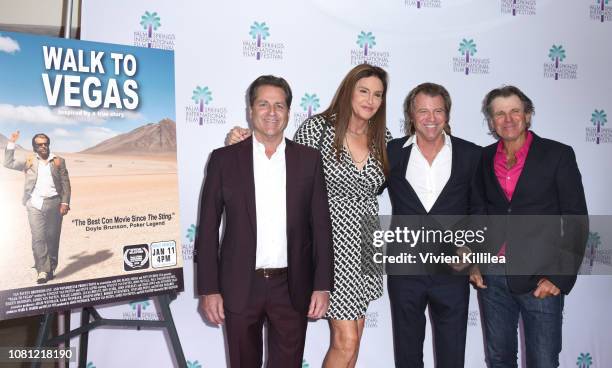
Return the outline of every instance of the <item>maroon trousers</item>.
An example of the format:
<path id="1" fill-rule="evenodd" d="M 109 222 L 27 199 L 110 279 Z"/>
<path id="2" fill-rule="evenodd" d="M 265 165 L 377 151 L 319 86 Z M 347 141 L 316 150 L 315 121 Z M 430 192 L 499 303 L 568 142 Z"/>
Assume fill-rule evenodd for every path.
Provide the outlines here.
<path id="1" fill-rule="evenodd" d="M 287 273 L 280 275 L 266 277 L 256 274 L 254 275 L 247 306 L 241 313 L 235 313 L 225 310 L 225 325 L 227 337 L 231 368 L 258 368 L 262 367 L 263 345 L 263 326 L 266 321 L 268 325 L 267 348 L 267 368 L 301 368 L 302 362 L 306 332 L 307 320 L 305 313 L 297 312 L 291 303 L 288 287 Z"/>

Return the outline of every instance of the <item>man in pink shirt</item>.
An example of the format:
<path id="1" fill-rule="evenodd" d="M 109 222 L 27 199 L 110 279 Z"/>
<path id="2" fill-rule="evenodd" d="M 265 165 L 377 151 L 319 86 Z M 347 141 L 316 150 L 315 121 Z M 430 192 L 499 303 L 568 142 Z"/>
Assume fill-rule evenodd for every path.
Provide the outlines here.
<path id="1" fill-rule="evenodd" d="M 581 262 L 588 233 L 587 207 L 580 174 L 572 148 L 559 142 L 542 138 L 529 130 L 534 110 L 533 102 L 520 90 L 512 85 L 491 90 L 484 99 L 482 110 L 487 119 L 491 133 L 499 141 L 483 149 L 482 164 L 485 206 L 491 222 L 497 224 L 498 230 L 491 232 L 489 241 L 493 252 L 506 257 L 506 265 L 489 266 L 484 276 L 476 266 L 472 268 L 470 281 L 478 287 L 482 310 L 486 345 L 486 357 L 490 368 L 517 367 L 518 338 L 517 333 L 519 316 L 523 319 L 527 367 L 558 367 L 561 348 L 562 315 L 564 299 L 575 283 L 577 270 Z"/>

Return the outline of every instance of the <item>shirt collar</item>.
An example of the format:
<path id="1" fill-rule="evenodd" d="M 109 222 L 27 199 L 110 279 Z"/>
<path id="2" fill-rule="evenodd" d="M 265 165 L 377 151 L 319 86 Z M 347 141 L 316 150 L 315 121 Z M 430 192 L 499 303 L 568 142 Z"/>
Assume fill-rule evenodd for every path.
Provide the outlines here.
<path id="1" fill-rule="evenodd" d="M 527 136 L 525 141 L 519 150 L 515 153 L 515 157 L 517 158 L 521 158 L 526 157 L 527 154 L 531 144 L 533 140 L 533 135 L 531 131 L 527 129 Z M 497 148 L 497 153 L 503 153 L 504 148 L 504 144 L 502 139 L 500 139 Z"/>
<path id="2" fill-rule="evenodd" d="M 53 153 L 49 153 L 48 159 L 45 161 L 49 162 L 55 158 L 56 157 L 58 157 Z M 36 155 L 35 154 L 37 160 L 42 160 L 40 156 L 39 156 L 37 152 Z"/>
<path id="3" fill-rule="evenodd" d="M 415 143 L 417 143 L 417 135 L 413 133 L 405 143 L 402 148 L 406 148 Z M 444 146 L 446 146 L 450 149 L 452 149 L 452 145 L 451 141 L 450 136 L 447 135 L 445 131 L 443 131 L 442 134 L 444 138 Z"/>
<path id="4" fill-rule="evenodd" d="M 262 154 L 265 155 L 265 148 L 264 144 L 263 144 L 257 140 L 255 136 L 253 134 L 253 149 L 254 153 Z M 281 141 L 272 157 L 276 156 L 279 152 L 284 153 L 286 145 L 285 139 L 284 137 Z"/>

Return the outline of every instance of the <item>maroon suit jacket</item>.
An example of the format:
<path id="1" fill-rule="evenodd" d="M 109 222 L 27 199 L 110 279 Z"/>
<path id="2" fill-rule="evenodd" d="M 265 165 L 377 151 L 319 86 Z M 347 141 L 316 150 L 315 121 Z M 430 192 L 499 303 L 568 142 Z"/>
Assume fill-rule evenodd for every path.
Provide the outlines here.
<path id="1" fill-rule="evenodd" d="M 224 299 L 224 307 L 233 312 L 240 313 L 246 305 L 256 261 L 256 211 L 252 143 L 253 137 L 237 144 L 214 150 L 209 159 L 200 208 L 196 260 L 198 265 L 197 284 L 199 295 L 221 293 Z M 295 310 L 307 312 L 313 290 L 333 290 L 333 256 L 331 223 L 321 157 L 317 150 L 286 140 L 285 158 L 286 162 L 287 245 L 289 294 Z M 221 248 L 219 242 L 219 227 L 225 210 L 225 225 Z"/>

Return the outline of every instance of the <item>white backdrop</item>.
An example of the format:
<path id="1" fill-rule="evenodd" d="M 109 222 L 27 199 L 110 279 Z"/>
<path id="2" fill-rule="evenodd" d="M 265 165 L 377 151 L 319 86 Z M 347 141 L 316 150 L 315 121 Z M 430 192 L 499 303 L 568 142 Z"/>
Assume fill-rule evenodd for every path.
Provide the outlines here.
<path id="1" fill-rule="evenodd" d="M 515 84 L 533 99 L 537 110 L 532 127 L 537 134 L 573 145 L 577 155 L 591 214 L 608 215 L 612 211 L 610 161 L 612 150 L 612 131 L 606 117 L 612 110 L 612 3 L 602 5 L 596 0 L 565 1 L 537 0 L 491 0 L 387 0 L 378 2 L 361 0 L 271 0 L 251 1 L 229 0 L 222 2 L 187 0 L 173 1 L 150 0 L 128 1 L 83 1 L 82 14 L 82 39 L 176 50 L 176 100 L 181 212 L 185 266 L 185 292 L 171 305 L 189 367 L 226 367 L 222 330 L 207 326 L 199 315 L 193 285 L 192 248 L 200 192 L 206 160 L 211 150 L 222 145 L 227 130 L 235 124 L 246 126 L 244 93 L 249 83 L 260 74 L 273 74 L 285 77 L 293 87 L 294 99 L 287 137 L 291 137 L 298 123 L 306 118 L 309 110 L 319 113 L 327 106 L 344 74 L 354 65 L 365 60 L 384 67 L 390 74 L 387 115 L 389 128 L 395 137 L 402 136 L 402 102 L 408 91 L 420 82 L 431 81 L 445 85 L 453 98 L 451 124 L 454 135 L 485 145 L 492 143 L 479 108 L 487 91 L 503 84 Z M 581 276 L 566 302 L 561 367 L 612 367 L 611 332 L 612 318 L 606 311 L 612 307 L 612 278 L 608 276 Z M 172 365 L 162 333 L 155 331 L 130 331 L 102 330 L 91 333 L 88 361 L 97 368 L 127 366 L 167 367 Z M 389 367 L 393 365 L 389 304 L 386 295 L 369 307 L 358 367 Z M 472 291 L 465 367 L 485 367 L 478 304 Z M 304 367 L 319 367 L 329 342 L 327 322 L 309 323 Z M 151 300 L 129 305 L 117 305 L 102 310 L 108 317 L 158 318 Z M 610 220 L 592 228 L 594 242 L 599 242 L 599 259 L 610 265 L 610 252 L 600 249 L 612 241 Z M 434 367 L 429 327 L 425 348 L 425 367 Z M 391 213 L 387 195 L 380 197 L 382 215 Z M 470 57 L 466 74 L 466 51 Z M 589 271 L 597 273 L 597 265 Z"/>

